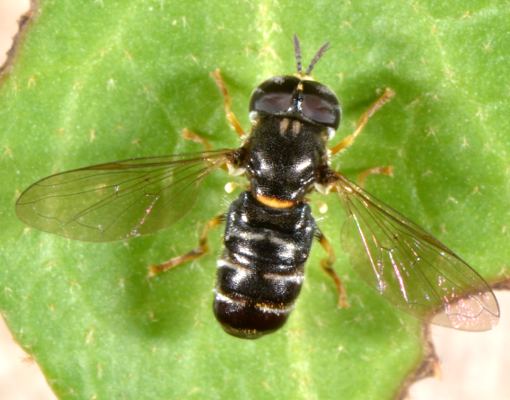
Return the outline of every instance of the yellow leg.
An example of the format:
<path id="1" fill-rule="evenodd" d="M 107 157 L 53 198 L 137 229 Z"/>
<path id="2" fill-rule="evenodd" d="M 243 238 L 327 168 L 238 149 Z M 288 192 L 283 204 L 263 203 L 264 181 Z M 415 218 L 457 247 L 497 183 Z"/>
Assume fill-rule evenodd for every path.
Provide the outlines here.
<path id="1" fill-rule="evenodd" d="M 370 175 L 377 174 L 382 174 L 387 175 L 391 177 L 393 177 L 394 166 L 384 166 L 382 167 L 376 167 L 368 169 L 362 172 L 358 175 L 358 184 L 363 188 L 365 184 L 366 177 Z"/>
<path id="2" fill-rule="evenodd" d="M 191 140 L 203 145 L 205 151 L 211 151 L 213 148 L 209 141 L 194 133 L 190 131 L 186 128 L 185 127 L 182 131 L 181 136 L 186 139 Z"/>
<path id="3" fill-rule="evenodd" d="M 219 69 L 218 69 L 211 73 L 211 75 L 215 81 L 219 88 L 223 96 L 224 100 L 224 106 L 227 118 L 230 124 L 235 130 L 241 138 L 246 135 L 243 129 L 234 114 L 230 109 L 231 105 L 231 98 L 225 83 L 222 78 Z"/>
<path id="4" fill-rule="evenodd" d="M 200 257 L 209 251 L 208 239 L 208 235 L 209 231 L 217 227 L 222 221 L 222 216 L 217 216 L 206 223 L 201 234 L 199 239 L 199 243 L 198 247 L 187 253 L 181 256 L 173 258 L 168 261 L 158 265 L 148 267 L 150 272 L 150 276 L 153 276 L 159 273 L 164 272 L 168 270 L 178 266 L 183 263 L 194 260 Z"/>
<path id="5" fill-rule="evenodd" d="M 395 96 L 395 92 L 387 87 L 385 93 L 374 103 L 370 107 L 361 117 L 359 121 L 356 129 L 353 134 L 346 137 L 337 145 L 330 150 L 330 154 L 333 155 L 346 148 L 354 142 L 356 138 L 361 132 L 370 117 L 380 108 L 392 98 Z"/>
<path id="6" fill-rule="evenodd" d="M 182 137 L 188 140 L 191 140 L 204 146 L 204 151 L 207 152 L 213 150 L 213 147 L 208 140 L 202 137 L 195 133 L 190 131 L 186 128 L 184 128 L 181 133 Z M 226 164 L 224 164 L 220 166 L 220 168 L 228 172 L 228 168 Z"/>
<path id="7" fill-rule="evenodd" d="M 338 300 L 338 308 L 347 308 L 350 306 L 348 302 L 346 292 L 340 279 L 333 268 L 333 265 L 335 261 L 334 250 L 330 243 L 322 233 L 323 232 L 319 232 L 318 240 L 328 256 L 320 261 L 320 265 L 323 270 L 334 282 L 338 292 L 339 297 Z"/>

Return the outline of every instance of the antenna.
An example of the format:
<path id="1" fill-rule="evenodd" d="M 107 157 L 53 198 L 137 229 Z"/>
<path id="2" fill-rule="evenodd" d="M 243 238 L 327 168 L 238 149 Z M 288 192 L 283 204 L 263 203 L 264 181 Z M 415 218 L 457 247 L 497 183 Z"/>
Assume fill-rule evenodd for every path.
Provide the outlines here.
<path id="1" fill-rule="evenodd" d="M 307 75 L 309 75 L 311 72 L 314 66 L 319 60 L 326 51 L 329 45 L 329 41 L 328 41 L 321 46 L 314 56 L 310 64 L 305 73 Z"/>
<path id="2" fill-rule="evenodd" d="M 294 33 L 293 42 L 297 64 L 297 73 L 301 74 L 302 70 L 302 66 L 301 61 L 302 60 L 301 49 L 299 39 L 296 33 Z"/>
<path id="3" fill-rule="evenodd" d="M 297 65 L 297 73 L 302 75 L 302 56 L 300 42 L 298 37 L 295 32 L 293 38 L 293 43 L 295 54 Z M 304 75 L 310 75 L 312 70 L 315 65 L 320 59 L 326 51 L 329 45 L 329 41 L 321 46 L 312 59 L 310 64 L 307 69 Z"/>

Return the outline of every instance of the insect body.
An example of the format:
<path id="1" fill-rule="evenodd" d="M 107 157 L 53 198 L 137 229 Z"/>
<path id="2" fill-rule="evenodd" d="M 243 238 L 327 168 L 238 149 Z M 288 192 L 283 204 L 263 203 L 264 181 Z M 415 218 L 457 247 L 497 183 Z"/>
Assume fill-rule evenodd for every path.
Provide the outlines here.
<path id="1" fill-rule="evenodd" d="M 464 330 L 488 330 L 498 322 L 499 312 L 496 298 L 487 284 L 475 271 L 428 233 L 329 167 L 330 157 L 351 144 L 364 126 L 368 117 L 394 95 L 389 89 L 363 116 L 356 131 L 330 150 L 326 146 L 340 124 L 341 111 L 337 97 L 328 87 L 312 80 L 309 73 L 327 49 L 328 42 L 319 49 L 305 73 L 301 73 L 301 53 L 298 38 L 293 36 L 298 69 L 297 75 L 271 77 L 256 88 L 250 102 L 251 132 L 239 149 L 119 161 L 62 173 L 44 179 L 29 187 L 16 203 L 16 213 L 23 222 L 38 229 L 78 240 L 95 241 L 112 241 L 154 233 L 171 225 L 187 214 L 196 199 L 198 185 L 206 176 L 220 168 L 227 168 L 233 175 L 245 175 L 249 188 L 235 200 L 226 214 L 213 219 L 206 224 L 197 249 L 150 269 L 155 274 L 201 256 L 208 250 L 207 232 L 225 220 L 224 251 L 218 265 L 214 305 L 215 315 L 226 331 L 235 336 L 252 339 L 277 330 L 284 324 L 293 308 L 304 279 L 304 267 L 314 238 L 318 239 L 328 255 L 320 264 L 337 285 L 340 305 L 348 305 L 342 285 L 333 268 L 334 259 L 332 247 L 318 228 L 307 203 L 306 195 L 315 189 L 324 194 L 335 192 L 345 207 L 348 217 L 342 230 L 342 244 L 350 256 L 352 266 L 365 281 L 400 309 L 425 321 Z M 230 108 L 230 97 L 217 71 L 214 76 L 224 95 L 227 117 L 240 135 L 245 135 Z"/>

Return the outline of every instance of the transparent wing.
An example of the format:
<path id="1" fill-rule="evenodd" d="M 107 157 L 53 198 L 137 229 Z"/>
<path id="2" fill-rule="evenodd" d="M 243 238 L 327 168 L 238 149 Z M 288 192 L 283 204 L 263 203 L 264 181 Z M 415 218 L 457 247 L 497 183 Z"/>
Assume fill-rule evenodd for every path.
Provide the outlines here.
<path id="1" fill-rule="evenodd" d="M 427 232 L 338 173 L 336 187 L 348 216 L 343 226 L 341 235 L 343 248 L 349 254 L 352 267 L 367 283 L 398 308 L 417 318 L 435 324 L 462 330 L 475 331 L 489 330 L 498 324 L 499 316 L 499 308 L 494 294 L 482 277 L 451 251 Z"/>
<path id="2" fill-rule="evenodd" d="M 198 186 L 201 180 L 224 164 L 233 151 L 229 150 L 209 151 L 211 152 L 133 159 L 103 164 L 57 174 L 43 179 L 29 187 L 20 197 L 16 204 L 16 214 L 26 224 L 39 230 L 83 241 L 104 242 L 151 234 L 166 228 L 179 220 L 188 213 L 195 203 L 198 195 Z"/>

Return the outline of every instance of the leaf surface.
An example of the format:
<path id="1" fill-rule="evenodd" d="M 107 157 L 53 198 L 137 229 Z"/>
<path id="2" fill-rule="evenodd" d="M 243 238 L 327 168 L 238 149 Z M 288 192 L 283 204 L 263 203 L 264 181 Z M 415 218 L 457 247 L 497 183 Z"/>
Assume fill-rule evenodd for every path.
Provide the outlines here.
<path id="1" fill-rule="evenodd" d="M 290 37 L 296 31 L 302 43 L 304 65 L 327 39 L 332 45 L 313 71 L 316 78 L 336 91 L 345 115 L 333 144 L 352 132 L 354 123 L 387 86 L 398 95 L 372 118 L 354 145 L 333 161 L 333 166 L 350 177 L 375 166 L 394 165 L 395 177 L 369 176 L 365 189 L 433 234 L 491 282 L 508 276 L 509 170 L 510 140 L 508 70 L 509 13 L 507 4 L 490 0 L 465 3 L 426 1 L 415 3 L 398 2 L 264 1 L 259 2 L 146 0 L 67 2 L 46 0 L 41 2 L 21 41 L 10 69 L 1 76 L 0 107 L 2 184 L 1 189 L 0 304 L 4 316 L 19 343 L 38 361 L 55 393 L 62 399 L 162 398 L 233 399 L 394 399 L 404 381 L 422 362 L 421 326 L 378 295 L 355 274 L 340 246 L 340 226 L 346 217 L 336 196 L 326 198 L 330 211 L 323 217 L 314 209 L 320 227 L 336 247 L 336 269 L 344 279 L 351 305 L 348 310 L 335 309 L 336 295 L 332 282 L 317 267 L 323 251 L 315 245 L 308 263 L 305 287 L 287 325 L 279 332 L 256 341 L 244 341 L 226 335 L 213 317 L 212 306 L 215 262 L 221 251 L 221 228 L 210 235 L 212 252 L 193 264 L 147 280 L 147 267 L 194 248 L 202 223 L 224 211 L 237 194 L 226 195 L 222 188 L 230 179 L 221 170 L 204 181 L 195 207 L 187 216 L 166 232 L 118 243 L 84 243 L 28 229 L 15 217 L 14 204 L 22 189 L 52 173 L 123 159 L 201 151 L 200 145 L 182 139 L 179 132 L 185 127 L 207 138 L 217 148 L 234 148 L 241 144 L 226 122 L 221 96 L 209 73 L 219 67 L 233 97 L 233 110 L 246 130 L 249 126 L 247 108 L 251 91 L 263 80 L 274 75 L 295 73 L 295 61 Z"/>

